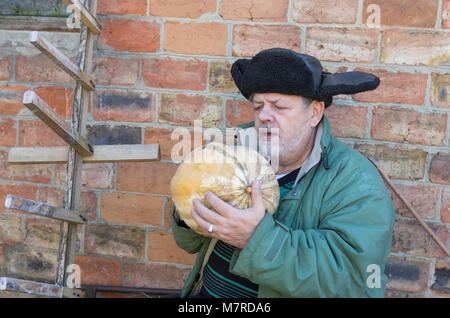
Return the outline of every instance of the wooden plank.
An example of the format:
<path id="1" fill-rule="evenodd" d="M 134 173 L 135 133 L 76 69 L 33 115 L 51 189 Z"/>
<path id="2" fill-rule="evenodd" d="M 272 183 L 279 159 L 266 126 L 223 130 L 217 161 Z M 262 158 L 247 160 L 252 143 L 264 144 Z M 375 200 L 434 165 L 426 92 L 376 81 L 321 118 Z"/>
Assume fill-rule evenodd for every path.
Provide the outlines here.
<path id="1" fill-rule="evenodd" d="M 84 72 L 74 63 L 65 55 L 48 41 L 37 31 L 33 31 L 30 35 L 30 42 L 37 48 L 47 56 L 67 73 L 81 84 L 85 88 L 90 91 L 93 91 L 95 88 L 95 84 L 92 78 Z"/>
<path id="2" fill-rule="evenodd" d="M 143 162 L 156 161 L 160 160 L 160 149 L 159 144 L 147 144 L 143 145 L 137 144 L 133 144 L 129 145 L 99 145 L 93 146 L 95 155 L 83 157 L 83 163 L 102 163 L 125 162 Z M 8 164 L 59 164 L 67 162 L 67 147 L 63 146 L 58 147 L 15 147 L 10 149 L 8 156 Z"/>
<path id="3" fill-rule="evenodd" d="M 79 11 L 74 13 L 77 14 L 79 13 L 80 17 L 79 16 L 80 19 L 88 28 L 93 34 L 100 34 L 101 32 L 101 25 L 94 15 L 81 3 L 77 0 L 62 0 L 68 7 L 72 5 L 73 6 Z"/>
<path id="4" fill-rule="evenodd" d="M 72 28 L 67 25 L 67 18 L 55 17 L 19 16 L 0 16 L 0 30 L 17 30 L 40 31 L 63 32 L 80 32 L 80 28 Z"/>
<path id="5" fill-rule="evenodd" d="M 82 182 L 83 158 L 74 148 L 69 147 L 67 164 L 66 165 L 66 177 L 64 189 L 64 194 L 62 207 L 71 210 L 79 210 L 80 198 Z M 75 263 L 75 248 L 77 240 L 77 226 L 73 224 L 62 222 L 60 229 L 60 245 L 58 251 L 56 280 L 56 284 L 63 285 L 66 280 L 66 265 Z M 86 124 L 88 113 L 88 106 L 90 93 L 77 82 L 75 88 L 72 108 L 71 127 L 75 131 L 80 135 L 85 135 L 86 131 Z M 95 35 L 89 31 L 86 25 L 82 25 L 80 35 L 80 44 L 76 60 L 76 65 L 87 74 L 91 75 L 94 43 Z M 82 4 L 92 12 L 93 17 L 96 14 L 97 0 L 82 0 Z"/>
<path id="6" fill-rule="evenodd" d="M 13 278 L 5 277 L 0 277 L 0 291 L 7 291 L 24 293 L 42 296 L 61 298 L 65 297 L 70 298 L 80 298 L 82 294 L 81 290 L 77 289 L 73 289 L 57 285 L 25 280 Z"/>
<path id="7" fill-rule="evenodd" d="M 66 122 L 47 104 L 33 91 L 26 91 L 23 98 L 23 104 L 45 123 L 57 134 L 73 147 L 83 156 L 93 156 L 93 146 L 82 136 L 77 136 L 71 133 L 72 130 Z"/>
<path id="8" fill-rule="evenodd" d="M 44 203 L 18 197 L 10 195 L 7 195 L 5 202 L 5 207 L 11 209 L 17 210 L 34 214 L 58 220 L 63 221 L 79 224 L 83 224 L 87 222 L 87 219 L 78 211 L 73 211 L 57 207 Z"/>

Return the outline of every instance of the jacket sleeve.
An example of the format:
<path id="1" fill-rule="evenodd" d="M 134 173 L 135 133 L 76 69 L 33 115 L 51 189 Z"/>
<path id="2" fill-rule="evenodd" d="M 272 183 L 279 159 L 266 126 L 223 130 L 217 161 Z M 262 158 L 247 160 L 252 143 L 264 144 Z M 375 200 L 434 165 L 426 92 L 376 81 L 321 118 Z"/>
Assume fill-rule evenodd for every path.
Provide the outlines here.
<path id="1" fill-rule="evenodd" d="M 175 218 L 175 208 L 173 208 L 172 213 L 172 230 L 176 244 L 181 248 L 187 252 L 191 254 L 195 254 L 195 253 L 199 252 L 204 242 L 207 238 L 197 233 L 191 229 L 186 226 L 180 225 Z"/>
<path id="2" fill-rule="evenodd" d="M 322 217 L 318 228 L 299 230 L 290 229 L 276 221 L 273 216 L 267 213 L 256 229 L 244 249 L 236 252 L 233 256 L 230 271 L 244 277 L 271 290 L 273 294 L 277 294 L 283 297 L 357 297 L 366 296 L 372 292 L 367 290 L 368 266 L 372 264 L 379 265 L 382 277 L 383 275 L 386 258 L 390 251 L 394 218 L 392 203 L 387 191 L 372 189 L 359 189 L 349 195 L 342 196 L 341 200 L 333 200 L 333 204 L 322 203 L 321 212 Z M 382 286 L 381 296 L 375 297 L 383 297 L 384 289 Z"/>

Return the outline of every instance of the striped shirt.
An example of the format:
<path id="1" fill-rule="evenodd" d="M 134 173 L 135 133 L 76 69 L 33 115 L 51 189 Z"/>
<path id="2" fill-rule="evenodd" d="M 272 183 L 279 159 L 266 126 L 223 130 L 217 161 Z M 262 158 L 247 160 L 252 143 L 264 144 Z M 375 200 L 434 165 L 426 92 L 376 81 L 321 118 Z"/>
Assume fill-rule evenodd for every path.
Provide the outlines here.
<path id="1" fill-rule="evenodd" d="M 249 280 L 234 274 L 230 273 L 229 268 L 232 256 L 236 248 L 233 246 L 219 240 L 216 244 L 205 268 L 203 278 L 203 284 L 198 297 L 209 298 L 256 298 L 258 295 L 258 285 Z M 280 190 L 280 199 L 292 189 L 296 177 L 300 169 L 299 168 L 278 179 Z"/>

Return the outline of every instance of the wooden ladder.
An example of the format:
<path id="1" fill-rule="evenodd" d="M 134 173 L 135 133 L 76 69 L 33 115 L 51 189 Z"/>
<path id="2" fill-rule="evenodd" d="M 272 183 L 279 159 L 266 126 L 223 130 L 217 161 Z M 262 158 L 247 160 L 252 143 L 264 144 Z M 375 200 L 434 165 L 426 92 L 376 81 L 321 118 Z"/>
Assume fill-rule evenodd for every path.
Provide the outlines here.
<path id="1" fill-rule="evenodd" d="M 143 145 L 119 145 L 93 146 L 85 139 L 87 114 L 90 92 L 95 89 L 95 84 L 91 76 L 94 36 L 101 33 L 101 26 L 95 16 L 97 0 L 61 0 L 67 5 L 72 7 L 82 23 L 80 33 L 80 43 L 77 55 L 76 62 L 73 62 L 47 40 L 37 31 L 33 31 L 30 35 L 30 41 L 33 45 L 47 56 L 75 80 L 75 84 L 71 123 L 67 124 L 60 116 L 33 91 L 24 92 L 23 103 L 28 109 L 68 143 L 69 147 L 15 147 L 10 150 L 8 160 L 9 164 L 21 164 L 66 163 L 66 176 L 63 202 L 61 208 L 44 203 L 8 195 L 5 201 L 5 207 L 62 221 L 60 231 L 60 238 L 57 262 L 57 269 L 55 283 L 51 284 L 7 277 L 0 277 L 0 291 L 12 291 L 50 297 L 66 297 L 77 298 L 82 296 L 81 290 L 76 288 L 69 288 L 67 266 L 74 263 L 77 224 L 87 223 L 87 218 L 79 210 L 81 183 L 81 177 L 83 162 L 155 161 L 160 159 L 159 144 Z"/>

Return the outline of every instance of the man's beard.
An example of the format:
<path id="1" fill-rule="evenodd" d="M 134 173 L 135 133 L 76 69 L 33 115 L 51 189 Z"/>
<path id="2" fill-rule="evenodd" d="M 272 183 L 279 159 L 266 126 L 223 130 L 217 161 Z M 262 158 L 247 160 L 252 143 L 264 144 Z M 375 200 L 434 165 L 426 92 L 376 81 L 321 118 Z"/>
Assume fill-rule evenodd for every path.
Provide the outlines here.
<path id="1" fill-rule="evenodd" d="M 272 166 L 276 172 L 279 164 L 283 165 L 288 158 L 288 154 L 293 151 L 298 150 L 302 141 L 303 140 L 299 137 L 295 139 L 291 142 L 286 141 L 281 134 L 279 128 L 273 128 L 261 127 L 258 133 L 258 149 L 259 153 L 265 157 L 272 165 Z M 269 140 L 265 139 L 266 131 L 271 133 L 271 139 Z"/>

